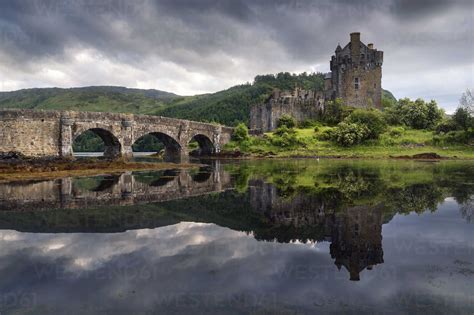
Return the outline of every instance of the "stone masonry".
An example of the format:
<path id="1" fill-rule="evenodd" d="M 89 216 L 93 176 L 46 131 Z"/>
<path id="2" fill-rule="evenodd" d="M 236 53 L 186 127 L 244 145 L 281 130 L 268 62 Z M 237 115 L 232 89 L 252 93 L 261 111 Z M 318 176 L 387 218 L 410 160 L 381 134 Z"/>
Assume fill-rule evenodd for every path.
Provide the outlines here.
<path id="1" fill-rule="evenodd" d="M 109 158 L 132 157 L 132 144 L 143 135 L 152 134 L 162 141 L 165 146 L 165 157 L 169 160 L 183 160 L 189 155 L 187 145 L 193 138 L 198 142 L 202 152 L 208 154 L 220 152 L 221 147 L 230 140 L 233 129 L 223 126 L 184 120 L 155 116 L 109 113 L 60 111 L 8 110 L 0 110 L 0 152 L 7 152 L 12 151 L 19 152 L 27 156 L 38 157 L 50 156 L 73 157 L 72 146 L 74 139 L 87 130 L 91 130 L 103 140 L 105 145 L 104 155 Z"/>
<path id="2" fill-rule="evenodd" d="M 252 106 L 250 114 L 250 129 L 257 133 L 270 131 L 275 129 L 279 118 L 283 115 L 291 115 L 299 122 L 309 119 L 314 119 L 323 113 L 327 102 L 340 98 L 345 105 L 357 108 L 381 108 L 382 87 L 381 87 L 383 52 L 374 48 L 373 44 L 366 45 L 360 41 L 360 33 L 350 33 L 350 42 L 342 48 L 339 44 L 330 60 L 330 72 L 325 74 L 323 91 L 307 91 L 296 88 L 293 92 L 275 90 L 265 103 Z"/>

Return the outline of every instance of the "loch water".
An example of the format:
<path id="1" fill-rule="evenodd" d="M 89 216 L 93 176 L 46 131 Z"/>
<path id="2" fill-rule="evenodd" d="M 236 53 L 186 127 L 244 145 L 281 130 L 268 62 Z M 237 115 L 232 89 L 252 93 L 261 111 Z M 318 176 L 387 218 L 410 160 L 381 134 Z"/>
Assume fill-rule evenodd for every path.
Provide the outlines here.
<path id="1" fill-rule="evenodd" d="M 333 160 L 257 160 L 253 161 L 204 161 L 208 166 L 190 170 L 171 169 L 162 171 L 132 172 L 111 175 L 0 183 L 0 314 L 250 314 L 474 314 L 474 162 L 464 161 L 423 162 L 417 161 Z"/>

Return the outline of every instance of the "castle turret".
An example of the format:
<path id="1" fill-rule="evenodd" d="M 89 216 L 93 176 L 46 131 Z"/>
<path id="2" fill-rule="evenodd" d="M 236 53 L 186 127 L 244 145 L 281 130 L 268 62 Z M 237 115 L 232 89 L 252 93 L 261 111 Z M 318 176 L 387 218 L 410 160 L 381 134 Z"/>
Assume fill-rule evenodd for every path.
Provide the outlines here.
<path id="1" fill-rule="evenodd" d="M 330 62 L 330 67 L 332 74 L 331 85 L 325 85 L 331 89 L 325 92 L 331 99 L 338 98 L 343 99 L 344 103 L 349 106 L 363 108 L 373 107 L 380 108 L 382 91 L 381 86 L 381 68 L 383 61 L 383 52 L 375 49 L 373 44 L 366 45 L 361 42 L 361 37 L 359 32 L 354 32 L 350 34 L 350 41 L 342 50 L 338 44 L 335 53 Z"/>

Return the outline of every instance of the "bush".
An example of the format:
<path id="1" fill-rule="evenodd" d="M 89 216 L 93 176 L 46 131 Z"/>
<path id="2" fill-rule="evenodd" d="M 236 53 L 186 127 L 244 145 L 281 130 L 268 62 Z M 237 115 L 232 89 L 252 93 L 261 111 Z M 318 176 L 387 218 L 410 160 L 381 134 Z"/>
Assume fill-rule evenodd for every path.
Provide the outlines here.
<path id="1" fill-rule="evenodd" d="M 375 109 L 371 109 L 367 110 L 363 109 L 357 109 L 350 114 L 345 121 L 350 124 L 354 124 L 363 125 L 367 128 L 367 134 L 365 135 L 366 139 L 378 139 L 381 133 L 383 133 L 386 128 L 386 123 L 380 111 Z"/>
<path id="2" fill-rule="evenodd" d="M 316 135 L 316 139 L 320 140 L 321 141 L 328 141 L 332 139 L 333 131 L 332 129 L 327 129 L 322 132 Z"/>
<path id="3" fill-rule="evenodd" d="M 395 127 L 390 130 L 389 135 L 391 137 L 396 138 L 401 137 L 405 130 L 403 127 Z"/>
<path id="4" fill-rule="evenodd" d="M 309 119 L 305 119 L 305 120 L 299 123 L 298 122 L 298 127 L 303 129 L 308 128 L 310 128 L 316 125 L 317 123 L 314 121 Z"/>
<path id="5" fill-rule="evenodd" d="M 273 137 L 271 138 L 271 142 L 274 146 L 286 148 L 294 147 L 294 146 L 302 144 L 298 139 L 295 132 L 291 132 L 293 130 L 291 129 L 287 129 L 291 131 L 290 132 L 281 130 L 280 131 L 279 133 L 275 133 Z"/>
<path id="6" fill-rule="evenodd" d="M 433 139 L 433 143 L 438 144 L 470 144 L 474 142 L 474 131 L 450 131 L 444 135 L 434 136 Z"/>
<path id="7" fill-rule="evenodd" d="M 241 142 L 249 140 L 248 128 L 247 127 L 244 123 L 241 123 L 236 126 L 232 135 L 232 139 L 238 142 Z"/>
<path id="8" fill-rule="evenodd" d="M 340 122 L 337 127 L 333 130 L 332 135 L 333 140 L 338 144 L 342 146 L 351 146 L 362 142 L 367 138 L 368 130 L 366 126 L 355 123 Z"/>
<path id="9" fill-rule="evenodd" d="M 319 126 L 315 126 L 314 128 L 314 132 L 318 132 L 319 130 Z"/>
<path id="10" fill-rule="evenodd" d="M 448 120 L 444 120 L 437 125 L 435 129 L 435 133 L 439 134 L 443 133 L 447 133 L 451 131 L 454 131 L 458 129 L 458 125 L 451 119 L 446 119 Z"/>
<path id="11" fill-rule="evenodd" d="M 289 128 L 294 128 L 296 125 L 296 120 L 292 117 L 288 115 L 283 115 L 278 119 L 277 126 L 280 127 L 285 126 Z"/>

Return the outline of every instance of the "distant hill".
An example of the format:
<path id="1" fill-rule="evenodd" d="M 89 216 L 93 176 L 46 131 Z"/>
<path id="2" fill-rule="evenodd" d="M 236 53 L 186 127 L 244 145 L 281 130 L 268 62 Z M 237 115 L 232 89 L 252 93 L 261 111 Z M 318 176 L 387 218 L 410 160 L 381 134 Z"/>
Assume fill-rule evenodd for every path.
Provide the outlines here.
<path id="1" fill-rule="evenodd" d="M 0 92 L 0 108 L 16 108 L 54 110 L 69 110 L 107 112 L 120 112 L 142 114 L 157 115 L 209 122 L 216 122 L 231 126 L 244 122 L 248 124 L 251 105 L 265 101 L 270 95 L 273 88 L 278 88 L 284 90 L 292 89 L 296 85 L 306 89 L 321 90 L 324 82 L 322 73 L 302 74 L 279 73 L 275 75 L 262 75 L 255 77 L 254 82 L 235 86 L 225 90 L 214 93 L 191 96 L 181 96 L 168 92 L 152 89 L 148 90 L 111 86 L 96 86 L 64 89 L 60 88 L 43 88 L 27 89 L 10 92 Z M 395 100 L 392 94 L 384 89 L 383 97 Z"/>
<path id="2" fill-rule="evenodd" d="M 146 90 L 112 86 L 90 86 L 92 87 L 70 88 L 66 89 L 58 88 L 41 88 L 27 89 L 10 92 L 0 92 L 0 108 L 21 108 L 28 109 L 61 110 L 96 111 L 103 112 L 126 112 L 133 113 L 150 114 L 163 107 L 172 100 L 181 97 L 172 93 L 156 90 Z"/>

